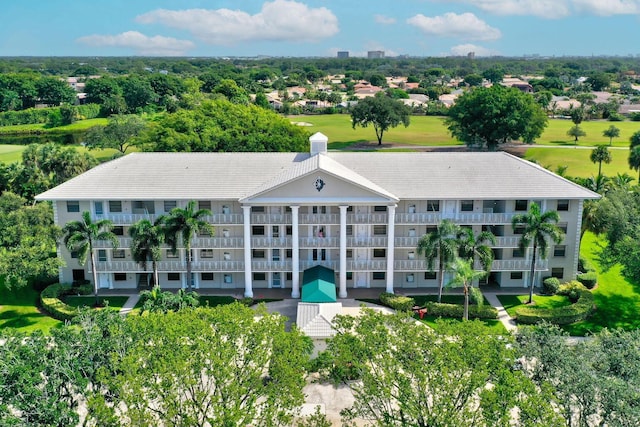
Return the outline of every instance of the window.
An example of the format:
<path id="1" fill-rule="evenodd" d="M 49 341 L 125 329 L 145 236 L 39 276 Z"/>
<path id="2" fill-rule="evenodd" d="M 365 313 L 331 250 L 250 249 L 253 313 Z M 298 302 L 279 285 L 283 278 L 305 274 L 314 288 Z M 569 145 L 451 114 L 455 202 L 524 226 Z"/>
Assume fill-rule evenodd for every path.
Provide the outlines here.
<path id="1" fill-rule="evenodd" d="M 273 249 L 272 252 L 272 261 L 280 261 L 280 249 Z"/>
<path id="2" fill-rule="evenodd" d="M 231 256 L 230 252 L 224 252 L 223 254 L 223 258 L 226 262 L 227 261 L 231 260 Z"/>
<path id="3" fill-rule="evenodd" d="M 353 272 L 346 272 L 346 280 L 353 280 Z"/>
<path id="4" fill-rule="evenodd" d="M 558 245 L 554 246 L 554 257 L 565 257 L 566 253 L 566 245 Z"/>
<path id="5" fill-rule="evenodd" d="M 292 257 L 292 249 L 286 249 L 286 257 L 287 259 L 291 259 Z"/>
<path id="6" fill-rule="evenodd" d="M 319 259 L 323 261 L 327 260 L 326 259 L 326 249 L 322 249 L 318 251 L 318 249 L 313 249 L 312 252 L 312 258 L 315 262 L 316 261 Z"/>
<path id="7" fill-rule="evenodd" d="M 382 258 L 386 257 L 386 249 L 382 248 L 374 248 L 373 251 L 373 257 L 376 258 Z"/>
<path id="8" fill-rule="evenodd" d="M 346 225 L 346 235 L 348 236 L 352 236 L 353 234 L 353 226 L 351 225 Z"/>
<path id="9" fill-rule="evenodd" d="M 410 228 L 408 231 L 408 236 L 411 237 L 415 237 L 416 235 L 416 229 L 414 228 Z"/>
<path id="10" fill-rule="evenodd" d="M 406 276 L 406 282 L 411 283 L 413 283 L 415 279 L 415 277 L 413 273 L 408 273 Z"/>
<path id="11" fill-rule="evenodd" d="M 524 234 L 525 230 L 525 226 L 523 225 L 516 225 L 513 229 L 513 234 L 516 235 L 520 235 Z"/>
<path id="12" fill-rule="evenodd" d="M 515 258 L 523 258 L 524 256 L 524 252 L 522 249 L 518 248 L 512 250 L 512 257 Z"/>
<path id="13" fill-rule="evenodd" d="M 253 249 L 252 252 L 252 257 L 255 259 L 264 259 L 265 257 L 265 251 L 260 249 Z"/>
<path id="14" fill-rule="evenodd" d="M 551 272 L 551 276 L 559 279 L 563 279 L 564 275 L 564 268 L 559 268 L 555 267 L 557 268 L 552 268 Z"/>
<path id="15" fill-rule="evenodd" d="M 85 280 L 85 271 L 82 269 L 73 269 L 72 272 L 72 278 L 73 282 L 81 282 Z"/>
<path id="16" fill-rule="evenodd" d="M 125 273 L 114 273 L 114 281 L 126 281 L 127 279 L 127 274 Z"/>
<path id="17" fill-rule="evenodd" d="M 314 214 L 318 214 L 318 213 L 322 214 L 326 214 L 326 206 L 322 206 L 318 207 L 319 206 L 313 206 L 312 209 L 312 213 Z"/>
<path id="18" fill-rule="evenodd" d="M 409 251 L 408 254 L 408 259 L 411 260 L 415 259 L 415 252 L 413 251 Z"/>
<path id="19" fill-rule="evenodd" d="M 114 226 L 112 229 L 112 233 L 116 235 L 117 236 L 124 236 L 124 227 L 122 226 Z"/>
<path id="20" fill-rule="evenodd" d="M 171 249 L 167 249 L 166 252 L 166 258 L 178 258 L 178 251 L 172 251 Z"/>
<path id="21" fill-rule="evenodd" d="M 521 280 L 523 277 L 523 272 L 519 271 L 515 271 L 510 273 L 510 278 L 513 280 Z"/>
<path id="22" fill-rule="evenodd" d="M 474 209 L 474 201 L 472 200 L 462 200 L 461 203 L 461 211 L 464 212 L 472 212 Z"/>
<path id="23" fill-rule="evenodd" d="M 568 211 L 569 209 L 569 200 L 567 199 L 562 199 L 557 201 L 557 211 Z"/>
<path id="24" fill-rule="evenodd" d="M 253 274 L 253 281 L 265 281 L 266 279 L 266 273 L 262 272 L 256 272 L 254 273 Z"/>
<path id="25" fill-rule="evenodd" d="M 104 214 L 103 203 L 102 201 L 98 201 L 94 202 L 94 210 L 96 215 L 102 215 Z"/>
<path id="26" fill-rule="evenodd" d="M 565 235 L 567 232 L 568 227 L 567 223 L 558 223 L 558 227 Z"/>
<path id="27" fill-rule="evenodd" d="M 426 234 L 434 233 L 438 231 L 437 226 L 427 226 L 426 229 Z"/>
<path id="28" fill-rule="evenodd" d="M 200 200 L 199 202 L 198 200 L 198 209 L 203 210 L 201 209 L 211 210 L 211 201 Z"/>
<path id="29" fill-rule="evenodd" d="M 515 211 L 526 211 L 528 207 L 528 200 L 516 200 L 515 203 Z"/>
<path id="30" fill-rule="evenodd" d="M 412 204 L 408 206 L 408 212 L 409 214 L 413 214 L 416 213 L 416 205 L 414 204 Z"/>
<path id="31" fill-rule="evenodd" d="M 113 258 L 116 259 L 121 259 L 125 258 L 125 250 L 123 249 L 117 249 L 113 250 Z"/>
<path id="32" fill-rule="evenodd" d="M 372 279 L 375 280 L 385 280 L 386 278 L 386 272 L 373 272 L 372 275 Z"/>
<path id="33" fill-rule="evenodd" d="M 70 255 L 72 259 L 77 259 L 78 257 L 78 251 L 72 251 L 71 250 Z"/>
<path id="34" fill-rule="evenodd" d="M 424 279 L 427 280 L 436 280 L 437 274 L 436 272 L 430 272 L 428 271 L 424 273 Z"/>
<path id="35" fill-rule="evenodd" d="M 287 236 L 291 236 L 292 234 L 292 226 L 288 225 L 284 228 L 286 229 L 286 234 Z"/>
<path id="36" fill-rule="evenodd" d="M 265 227 L 263 226 L 252 226 L 252 234 L 258 236 L 264 236 L 265 234 Z"/>
<path id="37" fill-rule="evenodd" d="M 180 273 L 173 272 L 169 272 L 171 273 L 168 273 L 168 280 L 171 281 L 179 281 L 180 279 Z"/>
<path id="38" fill-rule="evenodd" d="M 164 203 L 164 212 L 171 212 L 171 210 L 177 207 L 177 201 L 173 200 L 165 200 Z"/>
<path id="39" fill-rule="evenodd" d="M 374 225 L 373 228 L 373 234 L 376 235 L 386 235 L 387 233 L 387 226 L 385 225 Z"/>
<path id="40" fill-rule="evenodd" d="M 353 257 L 353 250 L 351 249 L 347 249 L 346 252 L 346 258 L 348 259 L 352 259 Z"/>
<path id="41" fill-rule="evenodd" d="M 136 214 L 155 214 L 155 205 L 154 201 L 133 201 L 133 207 L 132 205 L 133 213 Z"/>
<path id="42" fill-rule="evenodd" d="M 67 212 L 80 212 L 80 206 L 79 201 L 68 201 L 66 202 L 67 206 Z"/>
<path id="43" fill-rule="evenodd" d="M 275 238 L 279 238 L 280 236 L 280 227 L 278 226 L 272 226 L 272 237 Z"/>
<path id="44" fill-rule="evenodd" d="M 201 258 L 213 258 L 213 249 L 201 249 L 200 254 Z"/>
<path id="45" fill-rule="evenodd" d="M 106 250 L 102 249 L 99 249 L 98 252 L 98 261 L 104 262 L 107 261 L 107 254 Z"/>
<path id="46" fill-rule="evenodd" d="M 291 281 L 293 276 L 292 277 L 292 272 L 286 272 L 286 275 L 285 276 L 287 281 Z"/>
<path id="47" fill-rule="evenodd" d="M 438 212 L 440 209 L 440 201 L 438 200 L 428 200 L 427 203 L 427 211 L 430 212 Z"/>
<path id="48" fill-rule="evenodd" d="M 353 206 L 348 206 L 347 208 L 347 212 L 353 212 Z"/>
<path id="49" fill-rule="evenodd" d="M 224 283 L 228 284 L 232 283 L 232 275 L 230 274 L 224 274 L 223 279 L 224 277 Z"/>
<path id="50" fill-rule="evenodd" d="M 386 212 L 387 210 L 387 206 L 374 206 L 374 212 Z"/>
<path id="51" fill-rule="evenodd" d="M 122 202 L 120 201 L 109 201 L 109 212 L 114 213 L 121 213 L 122 211 Z"/>
<path id="52" fill-rule="evenodd" d="M 210 272 L 205 272 L 201 273 L 201 280 L 204 281 L 213 281 L 214 279 L 214 273 Z"/>
<path id="53" fill-rule="evenodd" d="M 265 207 L 263 206 L 252 206 L 251 208 L 251 212 L 254 213 L 264 213 L 265 211 Z"/>

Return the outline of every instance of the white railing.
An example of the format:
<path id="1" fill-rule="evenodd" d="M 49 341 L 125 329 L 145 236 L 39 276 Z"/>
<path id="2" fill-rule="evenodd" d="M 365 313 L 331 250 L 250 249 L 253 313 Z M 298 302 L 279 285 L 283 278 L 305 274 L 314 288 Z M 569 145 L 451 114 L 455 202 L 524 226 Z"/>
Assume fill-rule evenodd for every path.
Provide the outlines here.
<path id="1" fill-rule="evenodd" d="M 386 236 L 375 236 L 371 237 L 347 237 L 347 247 L 373 247 L 386 248 L 388 240 Z"/>
<path id="2" fill-rule="evenodd" d="M 347 260 L 347 271 L 386 271 L 386 266 L 387 264 L 386 260 Z"/>
<path id="3" fill-rule="evenodd" d="M 397 213 L 395 216 L 395 220 L 396 224 L 437 224 L 441 221 L 442 217 L 440 212 L 430 212 L 428 213 Z"/>
<path id="4" fill-rule="evenodd" d="M 326 261 L 318 260 L 313 261 L 299 261 L 299 267 L 300 271 L 302 271 L 315 266 L 319 265 L 338 271 L 339 265 L 339 261 L 332 261 L 324 260 Z"/>
<path id="5" fill-rule="evenodd" d="M 522 259 L 512 259 L 510 260 L 494 260 L 491 267 L 491 271 L 526 271 L 530 270 L 531 262 L 530 260 Z M 548 270 L 548 260 L 537 260 L 535 268 L 536 271 L 544 271 Z M 477 269 L 482 269 L 482 267 L 477 261 L 474 267 Z"/>
<path id="6" fill-rule="evenodd" d="M 143 214 L 121 213 L 106 213 L 102 214 L 96 214 L 95 217 L 96 220 L 106 219 L 112 221 L 116 225 L 130 225 L 135 223 L 143 219 L 146 219 L 153 223 L 160 215 L 154 214 Z"/>
<path id="7" fill-rule="evenodd" d="M 347 224 L 388 224 L 388 215 L 385 213 L 352 213 L 347 215 Z"/>
<path id="8" fill-rule="evenodd" d="M 131 238 L 127 237 L 122 237 L 118 236 L 118 248 L 122 249 L 126 249 L 130 247 L 131 245 Z M 113 248 L 112 244 L 110 241 L 106 240 L 98 240 L 93 242 L 93 247 L 96 248 Z"/>
<path id="9" fill-rule="evenodd" d="M 516 213 L 486 213 L 464 212 L 460 212 L 454 215 L 456 216 L 453 219 L 458 223 L 469 224 L 511 224 L 512 219 Z"/>
<path id="10" fill-rule="evenodd" d="M 195 249 L 200 248 L 244 248 L 244 239 L 240 237 L 196 237 L 193 241 L 191 246 Z"/>
<path id="11" fill-rule="evenodd" d="M 426 260 L 394 260 L 394 271 L 427 271 L 427 264 Z"/>
<path id="12" fill-rule="evenodd" d="M 299 244 L 300 248 L 339 248 L 339 238 L 331 237 L 322 237 L 324 238 L 316 237 L 303 237 L 299 239 Z"/>
<path id="13" fill-rule="evenodd" d="M 292 263 L 289 261 L 252 261 L 251 266 L 253 271 L 292 271 Z"/>
<path id="14" fill-rule="evenodd" d="M 340 218 L 339 214 L 299 214 L 299 224 L 322 224 L 324 225 L 329 224 L 340 224 Z"/>
<path id="15" fill-rule="evenodd" d="M 216 260 L 206 261 L 200 260 L 192 262 L 192 271 L 197 272 L 203 271 L 207 272 L 216 271 L 233 272 L 237 272 L 244 271 L 244 261 L 220 261 Z M 183 271 L 186 271 L 186 263 L 184 263 Z"/>
<path id="16" fill-rule="evenodd" d="M 291 224 L 292 220 L 290 219 L 292 218 L 291 214 L 285 214 L 263 213 L 251 213 L 251 224 Z"/>
<path id="17" fill-rule="evenodd" d="M 496 238 L 496 243 L 495 247 L 517 248 L 521 239 L 521 236 L 499 236 L 497 237 Z"/>
<path id="18" fill-rule="evenodd" d="M 397 237 L 394 239 L 395 247 L 398 248 L 405 248 L 407 247 L 412 248 L 416 248 L 419 240 L 419 237 Z"/>
<path id="19" fill-rule="evenodd" d="M 243 214 L 213 214 L 203 217 L 207 222 L 213 225 L 234 224 L 243 224 Z"/>

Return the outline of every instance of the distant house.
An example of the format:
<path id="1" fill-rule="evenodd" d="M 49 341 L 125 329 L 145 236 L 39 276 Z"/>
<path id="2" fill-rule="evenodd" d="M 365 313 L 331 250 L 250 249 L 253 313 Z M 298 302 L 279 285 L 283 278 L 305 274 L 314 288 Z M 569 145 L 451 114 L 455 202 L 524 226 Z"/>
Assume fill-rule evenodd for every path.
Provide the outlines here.
<path id="1" fill-rule="evenodd" d="M 510 86 L 518 89 L 522 92 L 527 93 L 532 93 L 534 92 L 533 88 L 530 84 L 526 83 L 515 83 L 517 84 L 513 84 Z"/>

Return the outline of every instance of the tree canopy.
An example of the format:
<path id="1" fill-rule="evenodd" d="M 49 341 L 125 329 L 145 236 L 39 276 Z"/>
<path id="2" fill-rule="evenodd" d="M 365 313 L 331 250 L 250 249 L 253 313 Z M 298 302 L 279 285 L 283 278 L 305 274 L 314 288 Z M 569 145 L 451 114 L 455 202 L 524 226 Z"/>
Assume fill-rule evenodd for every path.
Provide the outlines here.
<path id="1" fill-rule="evenodd" d="M 489 88 L 482 87 L 470 90 L 458 98 L 455 103 L 449 110 L 449 116 L 445 121 L 451 134 L 469 146 L 494 150 L 501 144 L 520 139 L 526 143 L 533 143 L 535 139 L 541 135 L 547 124 L 547 118 L 543 110 L 531 95 L 522 92 L 517 89 L 495 85 Z"/>
<path id="2" fill-rule="evenodd" d="M 351 116 L 353 130 L 356 126 L 367 127 L 370 123 L 374 127 L 379 146 L 381 145 L 384 132 L 391 128 L 396 127 L 402 123 L 406 128 L 410 123 L 410 109 L 401 102 L 388 96 L 384 92 L 379 92 L 373 97 L 368 97 L 358 101 L 358 104 L 352 109 Z"/>

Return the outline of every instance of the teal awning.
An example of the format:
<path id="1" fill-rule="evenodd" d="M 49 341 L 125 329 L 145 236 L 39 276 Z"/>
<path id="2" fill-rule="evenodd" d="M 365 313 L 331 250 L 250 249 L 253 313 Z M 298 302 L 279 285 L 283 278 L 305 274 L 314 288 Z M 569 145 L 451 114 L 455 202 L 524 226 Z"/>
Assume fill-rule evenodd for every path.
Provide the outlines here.
<path id="1" fill-rule="evenodd" d="M 304 271 L 303 276 L 302 296 L 301 299 L 302 302 L 317 303 L 337 302 L 336 293 L 335 274 L 334 270 L 318 265 Z"/>

